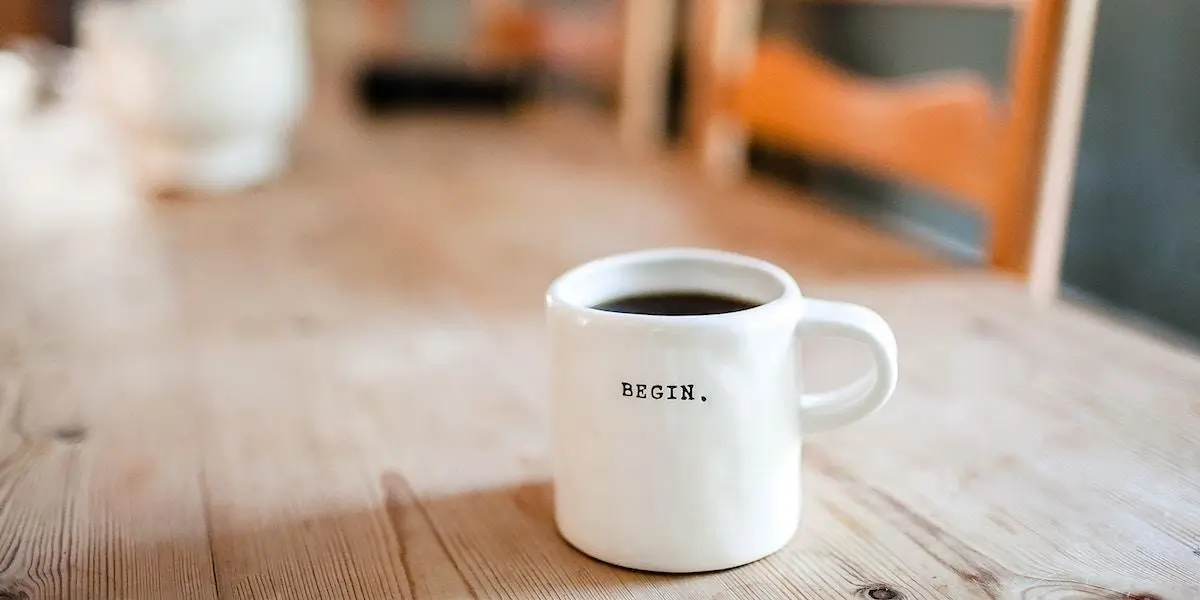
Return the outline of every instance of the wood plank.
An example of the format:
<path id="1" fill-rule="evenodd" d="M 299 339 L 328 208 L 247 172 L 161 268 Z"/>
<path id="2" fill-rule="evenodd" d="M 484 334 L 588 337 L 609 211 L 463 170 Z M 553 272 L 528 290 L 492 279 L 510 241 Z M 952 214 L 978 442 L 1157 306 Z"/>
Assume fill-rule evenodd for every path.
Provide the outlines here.
<path id="1" fill-rule="evenodd" d="M 201 409 L 192 401 L 187 349 L 161 343 L 163 335 L 172 335 L 172 286 L 158 240 L 147 228 L 141 202 L 129 195 L 133 187 L 121 177 L 112 142 L 86 112 L 69 103 L 15 128 L 6 123 L 0 137 L 0 327 L 0 479 L 0 590 L 15 598 L 215 598 L 197 449 L 203 441 L 194 435 L 206 426 Z M 93 175 L 84 182 L 61 176 L 81 168 Z M 82 188 L 93 201 L 79 202 Z M 37 268 L 14 268 L 27 260 Z"/>
<path id="2" fill-rule="evenodd" d="M 163 399 L 184 400 L 186 380 L 167 358 L 124 355 L 106 358 L 90 353 L 80 356 L 34 351 L 12 352 L 20 363 L 6 362 L 0 369 L 0 409 L 4 430 L 0 432 L 0 596 L 15 598 L 154 598 L 165 597 L 216 598 L 203 506 L 200 474 L 184 428 L 189 410 L 186 403 L 164 405 Z"/>
<path id="3" fill-rule="evenodd" d="M 757 182 L 726 191 L 696 180 L 687 164 L 634 159 L 624 152 L 605 119 L 534 113 L 512 121 L 442 116 L 364 124 L 330 102 L 301 131 L 295 168 L 279 182 L 242 195 L 146 203 L 123 184 L 108 139 L 51 116 L 0 140 L 0 423 L 0 578 L 0 590 L 15 598 L 737 598 L 925 598 L 933 600 L 1016 598 L 1190 599 L 1200 596 L 1195 532 L 1200 529 L 1200 358 L 1069 305 L 1036 306 L 1016 283 L 954 269 L 786 189 Z M 796 274 L 808 295 L 861 302 L 879 310 L 896 328 L 905 369 L 895 400 L 868 421 L 806 441 L 804 522 L 797 538 L 779 554 L 737 570 L 683 577 L 635 573 L 596 562 L 571 549 L 555 532 L 551 510 L 541 293 L 554 275 L 583 260 L 632 248 L 670 244 L 705 245 L 763 256 Z M 806 382 L 818 389 L 858 371 L 858 347 L 815 339 L 805 347 Z"/>
<path id="4" fill-rule="evenodd" d="M 1180 475 L 1178 467 L 1200 458 L 1200 437 L 1184 429 L 1195 425 L 1197 403 L 1192 392 L 1200 380 L 1195 357 L 1070 308 L 1040 309 L 1019 299 L 1020 289 L 1013 284 L 982 280 L 966 286 L 935 279 L 920 283 L 895 285 L 890 291 L 868 284 L 839 289 L 839 294 L 883 308 L 883 314 L 899 326 L 896 334 L 909 353 L 907 385 L 903 381 L 895 401 L 870 421 L 812 442 L 807 461 L 840 482 L 858 481 L 893 497 L 872 499 L 871 511 L 898 525 L 906 521 L 935 529 L 922 543 L 937 552 L 937 540 L 961 540 L 976 568 L 964 571 L 995 582 L 998 597 L 1019 597 L 1018 590 L 1031 594 L 1115 598 L 1138 593 L 1181 599 L 1195 594 L 1197 568 L 1191 552 L 1195 540 L 1170 521 L 1194 522 L 1200 515 L 1193 508 L 1200 490 L 1194 473 Z M 1135 401 L 1147 384 L 1154 388 L 1154 409 Z M 830 371 L 837 356 L 815 358 L 814 371 Z M 890 451 L 846 453 L 844 449 L 879 445 L 884 440 Z M 1128 351 L 1145 357 L 1135 362 L 1100 359 Z M 886 299 L 904 296 L 920 302 L 904 309 Z M 920 319 L 916 314 L 939 310 L 944 317 Z M 937 443 L 920 444 L 916 436 L 926 436 Z M 1134 557 L 1128 547 L 1144 549 Z M 1112 368 L 1096 369 L 1097 360 Z M 901 520 L 903 509 L 914 513 Z"/>

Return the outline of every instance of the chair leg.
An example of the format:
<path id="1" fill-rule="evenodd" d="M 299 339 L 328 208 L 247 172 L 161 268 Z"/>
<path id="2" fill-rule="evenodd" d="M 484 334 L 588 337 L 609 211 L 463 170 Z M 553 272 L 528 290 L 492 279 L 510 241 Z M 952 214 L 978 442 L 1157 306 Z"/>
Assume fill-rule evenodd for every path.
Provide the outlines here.
<path id="1" fill-rule="evenodd" d="M 1058 77 L 1050 121 L 1045 162 L 1040 189 L 1039 212 L 1035 231 L 1030 271 L 1030 293 L 1040 302 L 1048 303 L 1058 299 L 1061 277 L 1061 267 L 1064 251 L 1077 162 L 1078 148 L 1088 84 L 1099 0 L 1074 0 L 1069 6 L 1059 63 Z"/>
<path id="2" fill-rule="evenodd" d="M 1009 80 L 1010 115 L 1001 144 L 1001 171 L 992 213 L 992 229 L 989 242 L 989 263 L 993 269 L 1026 277 L 1029 271 L 1040 171 L 1044 163 L 1046 133 L 1057 74 L 1066 5 L 1062 0 L 1037 0 L 1028 4 L 1022 13 L 1017 31 Z"/>
<path id="3" fill-rule="evenodd" d="M 688 139 L 692 152 L 704 173 L 716 181 L 734 181 L 744 176 L 747 169 L 748 135 L 727 109 L 729 93 L 739 77 L 751 67 L 757 45 L 761 0 L 695 0 L 689 29 L 688 52 Z"/>
<path id="4" fill-rule="evenodd" d="M 638 153 L 663 149 L 666 141 L 668 83 L 675 35 L 675 0 L 624 0 L 622 4 L 623 42 L 619 88 L 618 127 L 621 142 L 627 149 Z"/>

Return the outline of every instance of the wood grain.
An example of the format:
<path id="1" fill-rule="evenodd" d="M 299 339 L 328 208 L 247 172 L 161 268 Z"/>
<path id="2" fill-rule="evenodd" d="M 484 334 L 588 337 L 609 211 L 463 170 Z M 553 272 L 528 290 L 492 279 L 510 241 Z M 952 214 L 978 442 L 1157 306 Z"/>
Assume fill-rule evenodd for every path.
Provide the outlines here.
<path id="1" fill-rule="evenodd" d="M 1016 283 L 944 265 L 782 187 L 758 183 L 722 191 L 695 180 L 688 164 L 631 159 L 603 118 L 535 111 L 511 122 L 442 115 L 368 124 L 335 100 L 316 104 L 298 143 L 295 167 L 280 181 L 243 195 L 150 202 L 133 195 L 106 132 L 69 107 L 0 134 L 0 598 L 162 599 L 167 598 L 699 598 L 1143 599 L 1189 600 L 1200 595 L 1200 403 L 1200 358 L 1073 306 L 1037 307 Z M 667 243 L 705 245 L 754 254 L 779 263 L 798 277 L 808 294 L 869 304 L 890 320 L 900 341 L 905 374 L 893 403 L 857 426 L 806 440 L 804 525 L 785 551 L 741 569 L 675 578 L 614 568 L 580 555 L 559 538 L 552 522 L 541 301 L 545 284 L 569 265 L 612 252 Z M 806 374 L 814 388 L 832 384 L 858 371 L 856 348 L 818 340 L 806 348 Z"/>

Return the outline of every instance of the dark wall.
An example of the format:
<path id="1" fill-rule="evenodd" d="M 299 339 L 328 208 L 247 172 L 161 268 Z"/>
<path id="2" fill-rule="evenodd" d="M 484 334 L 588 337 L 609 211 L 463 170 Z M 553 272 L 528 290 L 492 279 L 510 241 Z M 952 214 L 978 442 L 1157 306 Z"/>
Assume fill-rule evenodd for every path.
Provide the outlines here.
<path id="1" fill-rule="evenodd" d="M 1200 340 L 1200 40 L 1193 32 L 1200 19 L 1200 3 L 1193 0 L 1155 0 L 1151 2 L 1112 0 L 1101 3 L 1064 271 L 1064 282 L 1074 290 L 1155 321 Z"/>

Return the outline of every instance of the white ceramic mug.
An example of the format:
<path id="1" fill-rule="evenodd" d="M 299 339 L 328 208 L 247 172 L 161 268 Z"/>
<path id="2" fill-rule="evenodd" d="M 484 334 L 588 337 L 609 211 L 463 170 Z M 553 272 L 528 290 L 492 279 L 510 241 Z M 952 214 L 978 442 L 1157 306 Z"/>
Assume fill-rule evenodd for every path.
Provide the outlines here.
<path id="1" fill-rule="evenodd" d="M 896 340 L 889 326 L 876 312 L 862 306 L 803 297 L 794 279 L 780 268 L 762 260 L 714 250 L 671 248 L 621 254 L 587 263 L 564 274 L 551 285 L 546 296 L 551 360 L 551 420 L 556 524 L 564 539 L 581 551 L 605 562 L 640 570 L 681 573 L 725 569 L 749 563 L 778 551 L 792 539 L 799 524 L 801 501 L 800 461 L 802 435 L 845 426 L 874 412 L 892 396 L 898 373 Z M 799 374 L 799 341 L 810 334 L 842 335 L 863 342 L 872 352 L 875 368 L 850 386 L 822 393 L 804 394 Z M 757 305 L 750 309 L 720 314 L 673 316 L 611 312 L 593 307 L 617 298 L 666 292 L 697 292 L 744 299 Z"/>
<path id="2" fill-rule="evenodd" d="M 140 179 L 150 191 L 182 189 L 234 191 L 261 184 L 279 175 L 288 166 L 292 133 L 307 104 L 310 80 L 306 16 L 301 0 L 208 0 L 189 2 L 166 0 L 89 0 L 78 14 L 80 45 L 87 59 L 87 72 L 100 101 L 125 134 Z"/>

